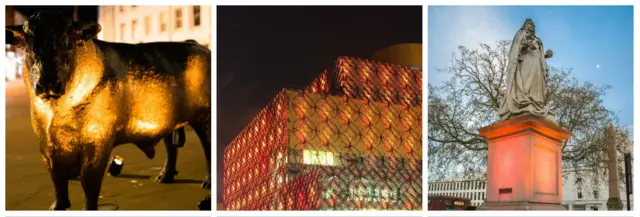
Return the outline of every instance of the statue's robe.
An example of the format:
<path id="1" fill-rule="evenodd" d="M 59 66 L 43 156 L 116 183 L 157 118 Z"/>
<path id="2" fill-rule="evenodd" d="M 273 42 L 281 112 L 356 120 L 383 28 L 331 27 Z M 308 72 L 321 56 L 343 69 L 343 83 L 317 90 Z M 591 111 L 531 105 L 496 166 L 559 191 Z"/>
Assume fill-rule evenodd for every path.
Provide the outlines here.
<path id="1" fill-rule="evenodd" d="M 546 78 L 548 73 L 548 69 L 543 50 L 542 42 L 533 34 L 524 29 L 520 29 L 517 33 L 511 45 L 508 58 L 507 75 L 507 90 L 499 111 L 500 121 L 507 120 L 522 115 L 531 114 L 548 120 L 555 123 L 555 117 L 545 102 L 546 84 Z M 530 44 L 530 48 L 522 49 L 524 43 Z"/>

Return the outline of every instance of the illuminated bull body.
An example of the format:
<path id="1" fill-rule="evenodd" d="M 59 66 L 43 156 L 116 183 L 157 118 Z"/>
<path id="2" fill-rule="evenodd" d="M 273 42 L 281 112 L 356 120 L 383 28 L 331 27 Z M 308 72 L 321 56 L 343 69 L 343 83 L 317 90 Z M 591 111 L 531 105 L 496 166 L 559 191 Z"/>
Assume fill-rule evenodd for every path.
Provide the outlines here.
<path id="1" fill-rule="evenodd" d="M 94 39 L 102 27 L 95 23 L 82 25 L 72 21 L 59 12 L 39 12 L 31 17 L 23 25 L 7 27 L 7 42 L 24 49 L 24 81 L 30 97 L 32 127 L 40 139 L 40 148 L 43 160 L 51 175 L 55 188 L 55 201 L 50 209 L 64 210 L 70 207 L 68 195 L 68 180 L 79 176 L 85 195 L 85 210 L 97 210 L 101 185 L 111 152 L 119 144 L 134 143 L 150 158 L 154 157 L 156 144 L 164 138 L 168 156 L 163 170 L 158 178 L 159 182 L 170 183 L 176 173 L 177 146 L 172 143 L 172 131 L 181 131 L 184 126 L 189 125 L 195 130 L 203 146 L 207 162 L 207 174 L 202 188 L 210 188 L 210 151 L 211 147 L 210 124 L 210 77 L 210 49 L 191 42 L 171 42 L 135 44 L 110 43 Z"/>

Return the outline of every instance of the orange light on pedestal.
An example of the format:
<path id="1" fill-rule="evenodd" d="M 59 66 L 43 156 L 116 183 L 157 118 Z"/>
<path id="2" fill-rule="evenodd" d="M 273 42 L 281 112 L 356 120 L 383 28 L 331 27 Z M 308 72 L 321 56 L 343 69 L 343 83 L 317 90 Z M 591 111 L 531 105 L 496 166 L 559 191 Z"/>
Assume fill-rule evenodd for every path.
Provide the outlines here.
<path id="1" fill-rule="evenodd" d="M 480 135 L 488 139 L 487 198 L 487 202 L 477 209 L 488 210 L 565 210 L 562 206 L 562 155 L 561 151 L 562 143 L 572 136 L 570 132 L 550 122 L 532 115 L 527 115 L 501 122 L 479 129 Z"/>

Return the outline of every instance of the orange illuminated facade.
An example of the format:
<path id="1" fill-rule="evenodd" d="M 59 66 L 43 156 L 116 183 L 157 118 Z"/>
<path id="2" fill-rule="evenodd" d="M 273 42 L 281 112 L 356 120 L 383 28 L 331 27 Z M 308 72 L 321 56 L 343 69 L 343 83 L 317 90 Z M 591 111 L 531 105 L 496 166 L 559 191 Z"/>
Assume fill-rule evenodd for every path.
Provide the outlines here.
<path id="1" fill-rule="evenodd" d="M 518 117 L 496 123 L 492 125 L 479 129 L 480 135 L 487 138 L 489 150 L 488 155 L 487 180 L 487 190 L 486 203 L 479 207 L 480 210 L 566 210 L 562 205 L 562 143 L 571 137 L 571 132 L 543 119 L 530 114 Z"/>
<path id="2" fill-rule="evenodd" d="M 347 57 L 340 57 L 332 68 L 325 71 L 304 90 L 283 89 L 245 128 L 227 147 L 224 154 L 224 209 L 229 210 L 422 210 L 422 154 L 421 71 L 404 66 Z"/>

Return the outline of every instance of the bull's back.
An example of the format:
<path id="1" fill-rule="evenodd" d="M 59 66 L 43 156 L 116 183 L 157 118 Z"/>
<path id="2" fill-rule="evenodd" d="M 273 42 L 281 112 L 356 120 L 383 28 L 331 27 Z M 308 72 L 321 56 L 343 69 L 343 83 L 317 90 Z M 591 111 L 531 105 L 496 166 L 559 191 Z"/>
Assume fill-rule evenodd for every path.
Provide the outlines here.
<path id="1" fill-rule="evenodd" d="M 114 78 L 122 84 L 124 102 L 127 104 L 124 125 L 124 133 L 127 141 L 148 140 L 155 140 L 179 127 L 183 126 L 210 108 L 210 51 L 200 45 L 189 43 L 151 43 L 147 44 L 127 45 L 118 44 L 114 46 L 121 63 L 126 63 L 125 72 L 119 71 L 113 72 Z"/>

